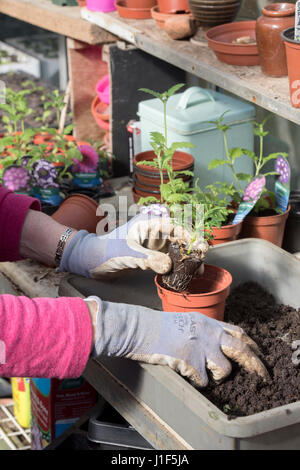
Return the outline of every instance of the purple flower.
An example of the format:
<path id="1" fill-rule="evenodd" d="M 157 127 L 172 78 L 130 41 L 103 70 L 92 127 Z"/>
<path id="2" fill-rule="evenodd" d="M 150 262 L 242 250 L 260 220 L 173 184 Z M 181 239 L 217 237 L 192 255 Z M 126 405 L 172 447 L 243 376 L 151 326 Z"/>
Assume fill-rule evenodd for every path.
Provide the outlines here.
<path id="1" fill-rule="evenodd" d="M 21 167 L 16 165 L 11 166 L 6 168 L 3 175 L 3 183 L 6 188 L 13 191 L 28 190 L 30 189 L 29 183 L 30 179 L 30 176 L 26 168 Z"/>
<path id="2" fill-rule="evenodd" d="M 276 159 L 275 167 L 275 171 L 280 175 L 279 177 L 279 181 L 284 184 L 288 183 L 290 178 L 290 169 L 289 165 L 284 157 L 281 156 Z"/>
<path id="3" fill-rule="evenodd" d="M 266 180 L 264 176 L 261 177 L 258 177 L 251 182 L 250 183 L 247 187 L 244 194 L 243 201 L 257 201 L 266 183 Z"/>
<path id="4" fill-rule="evenodd" d="M 148 206 L 142 206 L 140 210 L 141 213 L 147 215 L 153 215 L 155 216 L 170 217 L 168 208 L 161 204 L 152 204 Z"/>
<path id="5" fill-rule="evenodd" d="M 45 189 L 48 188 L 58 188 L 59 186 L 56 181 L 58 176 L 56 169 L 51 162 L 41 159 L 35 164 L 33 168 L 32 175 L 35 185 Z"/>
<path id="6" fill-rule="evenodd" d="M 79 160 L 74 159 L 74 164 L 72 167 L 72 171 L 75 173 L 93 173 L 97 171 L 99 159 L 99 156 L 97 152 L 92 146 L 84 144 L 79 146 L 78 145 L 78 149 L 81 153 L 83 157 L 82 161 L 77 161 Z"/>

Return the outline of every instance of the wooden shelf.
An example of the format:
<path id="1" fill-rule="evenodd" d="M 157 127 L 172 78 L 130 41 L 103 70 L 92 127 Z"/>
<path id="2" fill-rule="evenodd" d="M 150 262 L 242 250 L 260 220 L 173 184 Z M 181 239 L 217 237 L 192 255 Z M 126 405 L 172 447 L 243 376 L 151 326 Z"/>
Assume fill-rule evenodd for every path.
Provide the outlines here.
<path id="1" fill-rule="evenodd" d="M 49 0 L 0 0 L 0 13 L 4 14 L 45 29 L 89 44 L 96 44 L 110 42 L 116 40 L 110 33 L 103 29 L 98 28 L 97 26 L 82 19 L 80 13 L 80 8 L 75 6 L 71 7 L 63 7 L 55 5 Z"/>
<path id="2" fill-rule="evenodd" d="M 192 40 L 177 41 L 171 40 L 165 32 L 158 28 L 154 20 L 131 20 L 120 18 L 117 12 L 109 13 L 90 12 L 85 8 L 81 8 L 81 17 L 106 30 L 146 52 L 197 76 L 249 101 L 261 106 L 266 109 L 297 124 L 300 124 L 300 110 L 292 107 L 290 103 L 288 78 L 270 78 L 263 75 L 259 66 L 249 67 L 230 66 L 219 61 L 214 54 L 208 47 L 204 37 L 204 32 L 199 34 L 196 45 Z"/>

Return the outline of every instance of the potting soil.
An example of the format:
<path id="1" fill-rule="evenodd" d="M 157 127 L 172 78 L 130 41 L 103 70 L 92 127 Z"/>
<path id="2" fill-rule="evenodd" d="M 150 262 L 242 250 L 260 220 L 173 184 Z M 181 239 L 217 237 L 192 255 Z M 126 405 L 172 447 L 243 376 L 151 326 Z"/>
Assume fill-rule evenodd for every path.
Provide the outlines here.
<path id="1" fill-rule="evenodd" d="M 251 282 L 238 286 L 230 295 L 227 300 L 225 314 L 225 321 L 240 326 L 258 345 L 261 352 L 260 357 L 267 368 L 271 378 L 266 383 L 255 374 L 250 374 L 235 363 L 232 372 L 228 379 L 223 384 L 217 384 L 211 379 L 208 387 L 200 392 L 231 418 L 249 415 L 291 403 L 300 400 L 300 365 L 297 367 L 297 350 L 292 350 L 292 343 L 300 339 L 300 311 L 288 306 L 277 304 L 273 296 L 255 283 Z M 299 343 L 299 359 L 300 363 L 300 341 Z"/>

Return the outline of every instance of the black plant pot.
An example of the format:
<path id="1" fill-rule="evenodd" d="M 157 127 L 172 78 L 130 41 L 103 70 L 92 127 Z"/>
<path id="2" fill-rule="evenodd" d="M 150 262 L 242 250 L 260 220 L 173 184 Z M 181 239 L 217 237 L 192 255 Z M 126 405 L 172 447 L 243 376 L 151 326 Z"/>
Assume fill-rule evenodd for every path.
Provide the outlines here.
<path id="1" fill-rule="evenodd" d="M 291 207 L 290 213 L 288 218 L 286 224 L 282 248 L 291 253 L 300 252 L 300 191 L 292 191 L 290 195 L 289 203 Z"/>

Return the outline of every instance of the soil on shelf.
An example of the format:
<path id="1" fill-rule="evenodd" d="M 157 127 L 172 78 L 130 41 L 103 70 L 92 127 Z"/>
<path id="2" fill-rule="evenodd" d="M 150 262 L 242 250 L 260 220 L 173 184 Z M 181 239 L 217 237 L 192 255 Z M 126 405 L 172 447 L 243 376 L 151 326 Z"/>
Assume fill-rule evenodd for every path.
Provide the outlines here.
<path id="1" fill-rule="evenodd" d="M 277 304 L 273 296 L 255 283 L 249 282 L 236 287 L 227 299 L 225 314 L 225 321 L 242 327 L 245 331 L 258 345 L 261 351 L 261 358 L 267 368 L 271 379 L 264 383 L 256 374 L 251 374 L 234 364 L 230 377 L 223 383 L 217 385 L 211 380 L 208 387 L 200 392 L 231 418 L 250 415 L 294 402 L 300 400 L 300 366 L 293 365 L 292 358 L 292 342 L 300 339 L 300 311 L 288 306 Z"/>

